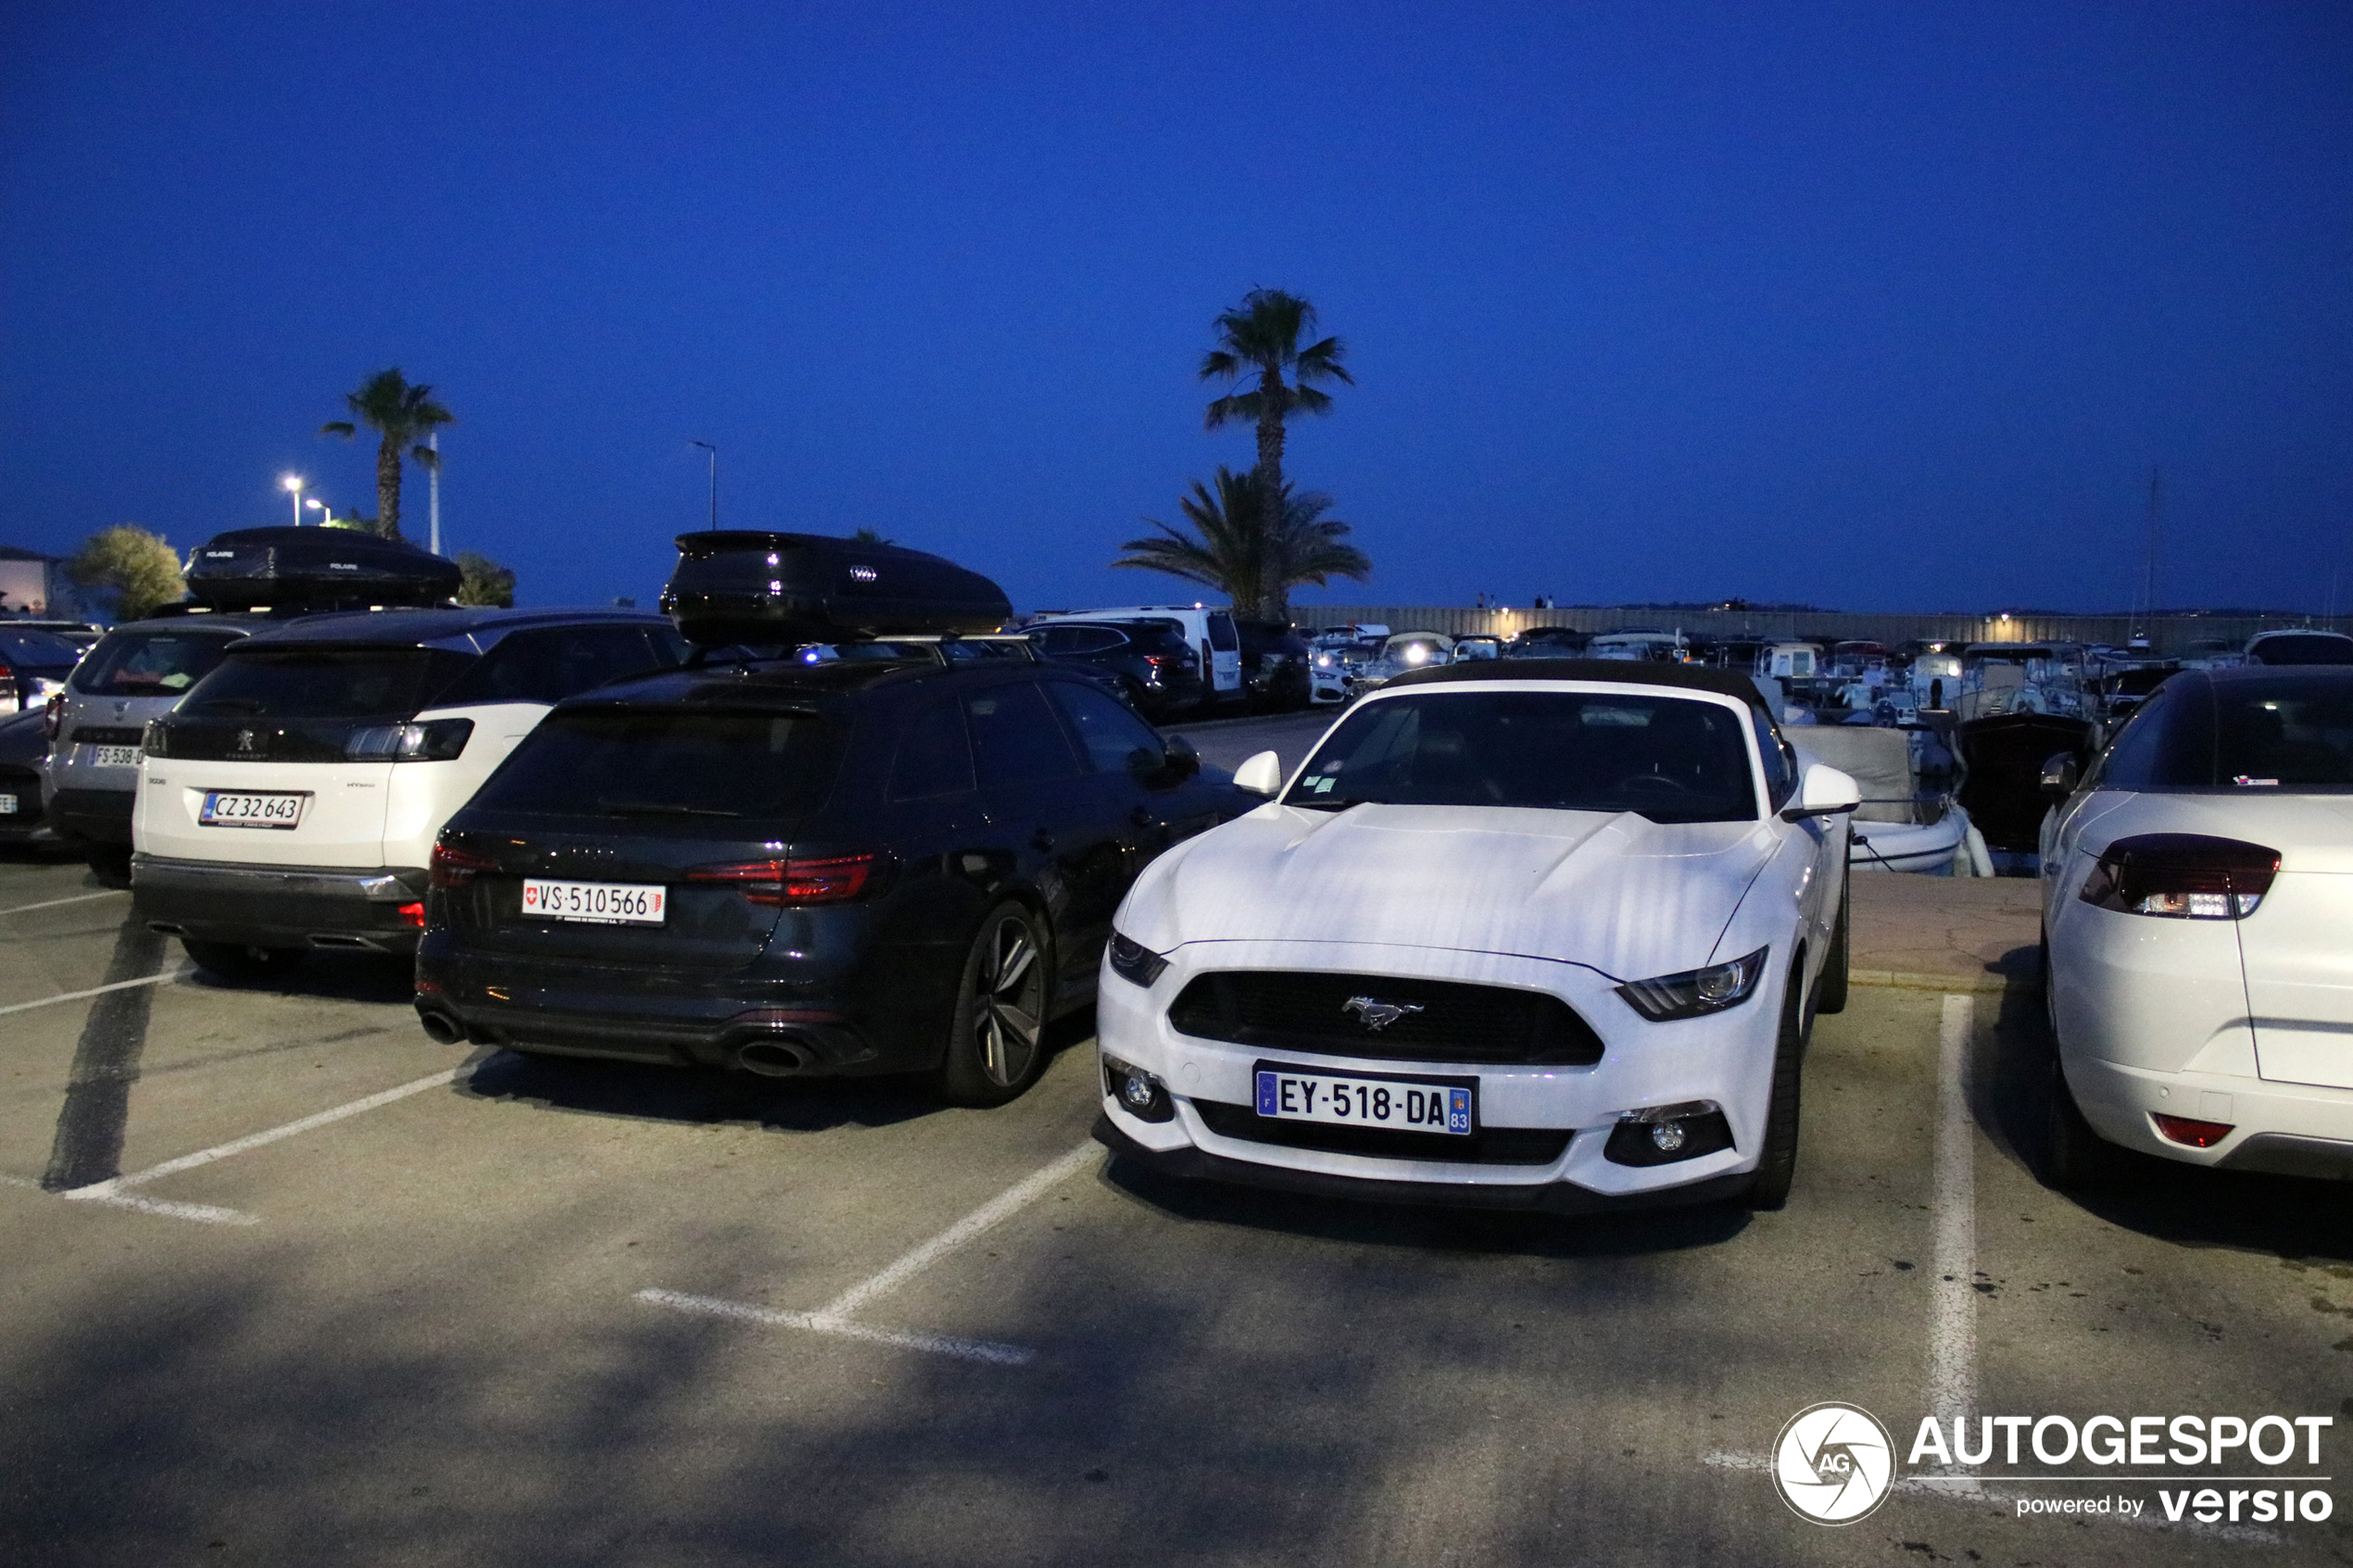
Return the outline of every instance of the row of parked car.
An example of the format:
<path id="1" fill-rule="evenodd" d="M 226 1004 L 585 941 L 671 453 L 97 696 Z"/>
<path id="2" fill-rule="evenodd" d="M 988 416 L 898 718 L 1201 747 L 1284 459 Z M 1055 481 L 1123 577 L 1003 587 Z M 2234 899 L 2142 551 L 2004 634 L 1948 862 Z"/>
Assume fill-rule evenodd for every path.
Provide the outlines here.
<path id="1" fill-rule="evenodd" d="M 1804 1052 L 1814 1019 L 1846 1003 L 1853 778 L 1812 758 L 1749 675 L 1651 661 L 1528 659 L 1431 661 L 1365 690 L 1288 778 L 1272 752 L 1213 777 L 1090 668 L 1048 655 L 1053 630 L 1127 620 L 1072 615 L 1004 634 L 994 584 L 917 553 L 794 534 L 687 535 L 663 617 L 623 611 L 192 609 L 113 632 L 74 671 L 54 714 L 52 809 L 93 834 L 119 823 L 135 913 L 220 977 L 261 978 L 322 947 L 413 955 L 416 1012 L 434 1036 L 538 1053 L 796 1076 L 922 1073 L 951 1102 L 989 1106 L 1017 1097 L 1044 1069 L 1053 1019 L 1095 1004 L 1103 1142 L 1169 1174 L 1316 1192 L 1567 1211 L 1711 1198 L 1782 1203 L 1797 1160 Z M 2353 671 L 2239 670 L 2177 676 L 2086 773 L 2057 779 L 2043 863 L 2054 1022 L 2051 1179 L 2093 1180 L 2112 1146 L 2238 1168 L 2353 1175 L 2353 976 L 2335 940 L 2353 783 Z"/>

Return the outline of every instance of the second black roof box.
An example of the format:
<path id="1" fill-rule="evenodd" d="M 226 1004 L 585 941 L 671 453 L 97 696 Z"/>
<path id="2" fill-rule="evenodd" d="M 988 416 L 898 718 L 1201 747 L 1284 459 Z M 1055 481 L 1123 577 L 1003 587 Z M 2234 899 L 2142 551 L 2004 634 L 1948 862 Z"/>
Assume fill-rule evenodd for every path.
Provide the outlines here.
<path id="1" fill-rule="evenodd" d="M 459 591 L 463 576 L 458 564 L 403 542 L 345 528 L 281 526 L 225 532 L 192 551 L 184 574 L 190 597 L 217 610 L 297 607 L 329 609 L 383 606 L 422 607 L 448 603 Z"/>
<path id="2" fill-rule="evenodd" d="M 678 535 L 679 561 L 660 603 L 689 640 L 709 646 L 856 640 L 887 634 L 917 635 L 994 631 L 1011 616 L 1010 603 L 997 583 L 942 558 L 913 549 L 835 537 L 776 532 L 715 531 Z"/>

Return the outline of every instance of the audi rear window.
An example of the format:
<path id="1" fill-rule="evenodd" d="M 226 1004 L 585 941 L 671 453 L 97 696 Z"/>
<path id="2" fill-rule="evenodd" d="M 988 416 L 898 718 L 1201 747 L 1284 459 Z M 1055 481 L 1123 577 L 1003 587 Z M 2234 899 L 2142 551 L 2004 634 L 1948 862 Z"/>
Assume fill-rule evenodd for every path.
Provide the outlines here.
<path id="1" fill-rule="evenodd" d="M 1305 768 L 1284 803 L 1329 810 L 1365 803 L 1529 808 L 1635 813 L 1662 823 L 1755 820 L 1759 810 L 1743 714 L 1727 706 L 1687 699 L 1604 693 L 1529 691 L 1418 694 L 1367 703 L 1343 721 Z"/>
<path id="2" fill-rule="evenodd" d="M 207 718 L 345 719 L 412 715 L 472 663 L 473 655 L 412 647 L 314 648 L 283 646 L 233 651 L 192 687 L 180 705 L 180 713 Z"/>
<path id="3" fill-rule="evenodd" d="M 86 656 L 69 683 L 73 690 L 86 695 L 114 697 L 178 697 L 220 663 L 234 636 L 170 632 L 111 633 Z"/>
<path id="4" fill-rule="evenodd" d="M 503 811 L 557 816 L 678 821 L 796 818 L 821 806 L 838 771 L 842 748 L 840 729 L 818 716 L 761 711 L 597 709 L 557 712 L 541 723 L 474 797 L 474 804 Z"/>

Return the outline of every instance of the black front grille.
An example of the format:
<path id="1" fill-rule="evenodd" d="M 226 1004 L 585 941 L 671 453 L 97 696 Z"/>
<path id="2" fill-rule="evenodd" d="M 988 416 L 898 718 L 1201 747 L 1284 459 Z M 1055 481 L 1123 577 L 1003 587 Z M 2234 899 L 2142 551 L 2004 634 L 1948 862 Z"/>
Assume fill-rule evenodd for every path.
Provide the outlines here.
<path id="1" fill-rule="evenodd" d="M 1214 1134 L 1238 1140 L 1346 1154 L 1453 1163 L 1537 1166 L 1552 1164 L 1561 1157 L 1574 1135 L 1572 1130 L 1484 1128 L 1467 1136 L 1331 1124 L 1261 1117 L 1251 1107 L 1195 1099 L 1192 1107 Z"/>
<path id="2" fill-rule="evenodd" d="M 75 726 L 69 737 L 71 744 L 118 746 L 141 745 L 145 736 L 142 727 L 106 727 L 82 724 Z"/>
<path id="3" fill-rule="evenodd" d="M 1205 972 L 1189 984 L 1169 1010 L 1171 1025 L 1189 1035 L 1253 1046 L 1365 1059 L 1498 1064 L 1590 1065 L 1601 1060 L 1604 1048 L 1599 1036 L 1567 1004 L 1546 993 L 1483 985 L 1317 972 L 1237 971 Z M 1380 1015 L 1379 1003 L 1416 1009 L 1375 1030 L 1365 1015 Z"/>

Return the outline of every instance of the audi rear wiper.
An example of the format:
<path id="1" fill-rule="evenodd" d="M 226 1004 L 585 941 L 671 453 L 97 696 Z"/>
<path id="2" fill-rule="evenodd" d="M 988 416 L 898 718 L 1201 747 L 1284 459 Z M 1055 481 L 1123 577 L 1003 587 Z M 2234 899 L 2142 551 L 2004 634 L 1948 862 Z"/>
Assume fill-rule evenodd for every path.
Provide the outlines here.
<path id="1" fill-rule="evenodd" d="M 717 809 L 702 808 L 671 803 L 598 799 L 598 804 L 607 814 L 621 816 L 688 816 L 735 818 L 741 816 L 740 812 Z"/>

